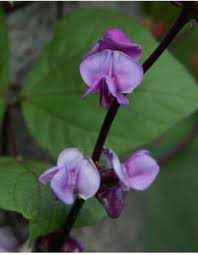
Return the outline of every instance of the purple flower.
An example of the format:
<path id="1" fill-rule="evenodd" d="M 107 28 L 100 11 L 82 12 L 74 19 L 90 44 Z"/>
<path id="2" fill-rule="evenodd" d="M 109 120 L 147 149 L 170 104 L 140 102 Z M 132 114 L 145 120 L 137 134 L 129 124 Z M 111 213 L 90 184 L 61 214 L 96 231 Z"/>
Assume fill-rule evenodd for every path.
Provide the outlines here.
<path id="1" fill-rule="evenodd" d="M 94 48 L 85 56 L 80 65 L 80 73 L 83 80 L 89 87 L 83 96 L 86 96 L 91 93 L 96 93 L 100 95 L 100 103 L 102 107 L 107 108 L 110 106 L 115 97 L 118 103 L 124 105 L 128 104 L 128 99 L 124 94 L 131 93 L 141 82 L 143 78 L 143 69 L 138 61 L 141 53 L 141 47 L 138 45 L 130 41 L 128 37 L 118 29 L 113 29 L 105 32 L 103 40 L 99 40 Z"/>
<path id="2" fill-rule="evenodd" d="M 69 148 L 62 151 L 59 156 L 57 162 L 57 166 L 53 167 L 49 169 L 40 176 L 39 181 L 43 184 L 50 182 L 51 187 L 54 193 L 59 200 L 66 204 L 72 204 L 74 201 L 74 194 L 77 193 L 81 198 L 85 200 L 94 196 L 98 190 L 100 185 L 100 176 L 98 171 L 95 165 L 91 159 L 84 157 L 82 153 L 79 149 L 75 148 Z"/>
<path id="3" fill-rule="evenodd" d="M 115 173 L 119 179 L 121 183 L 125 188 L 125 189 L 129 189 L 132 188 L 136 190 L 144 190 L 148 188 L 152 183 L 155 179 L 159 172 L 159 166 L 157 163 L 151 156 L 147 150 L 140 150 L 133 154 L 128 158 L 128 160 L 123 163 L 121 163 L 118 157 L 112 150 L 105 148 L 104 149 L 104 154 L 108 163 L 109 167 L 109 168 L 113 169 Z"/>
<path id="4" fill-rule="evenodd" d="M 111 150 L 107 148 L 104 148 L 103 151 L 105 158 L 106 158 L 108 171 L 112 171 L 112 169 L 119 180 L 118 183 L 111 187 L 105 186 L 98 192 L 97 196 L 99 200 L 104 206 L 108 214 L 111 218 L 115 218 L 119 217 L 126 203 L 126 191 L 132 188 L 136 190 L 144 190 L 149 187 L 156 177 L 159 172 L 159 167 L 157 163 L 150 155 L 148 151 L 144 150 L 140 150 L 130 156 L 128 160 L 123 163 L 121 163 L 117 155 Z M 111 178 L 113 179 L 113 175 Z"/>
<path id="5" fill-rule="evenodd" d="M 68 237 L 65 242 L 62 249 L 63 252 L 83 252 L 84 250 L 84 245 L 83 247 L 82 243 L 75 239 L 71 237 Z"/>

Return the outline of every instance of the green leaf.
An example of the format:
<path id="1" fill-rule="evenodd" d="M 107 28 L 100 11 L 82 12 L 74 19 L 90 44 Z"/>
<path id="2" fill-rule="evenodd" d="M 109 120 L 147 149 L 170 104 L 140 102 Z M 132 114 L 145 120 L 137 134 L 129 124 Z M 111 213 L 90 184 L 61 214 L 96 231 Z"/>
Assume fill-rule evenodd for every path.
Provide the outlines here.
<path id="1" fill-rule="evenodd" d="M 198 206 L 197 201 L 198 187 L 197 183 L 198 177 L 197 167 L 198 163 L 198 139 L 194 138 L 192 143 L 187 146 L 168 163 L 162 167 L 159 175 L 155 183 L 143 196 L 145 200 L 145 206 L 144 210 L 145 220 L 145 250 L 155 252 L 195 252 L 198 248 L 197 238 L 198 230 L 197 225 L 198 227 Z M 164 149 L 167 143 L 173 143 L 173 141 L 179 141 L 184 135 L 184 129 L 188 132 L 197 121 L 197 115 L 195 115 L 184 121 L 168 132 L 168 133 L 164 138 L 164 144 L 162 143 L 158 148 L 158 150 Z"/>
<path id="2" fill-rule="evenodd" d="M 8 85 L 9 79 L 9 61 L 8 42 L 8 37 L 6 20 L 5 16 L 1 8 L 0 9 L 0 55 L 1 53 L 0 62 L 0 121 L 4 110 L 5 104 L 5 98 L 6 90 Z"/>
<path id="3" fill-rule="evenodd" d="M 192 130 L 196 126 L 198 118 L 198 112 L 193 113 L 190 117 L 186 118 L 178 123 L 173 127 L 169 129 L 161 136 L 151 144 L 147 146 L 154 156 L 154 157 L 159 159 L 171 151 L 176 145 L 180 143 L 183 138 L 187 136 Z"/>
<path id="4" fill-rule="evenodd" d="M 79 67 L 80 61 L 83 55 L 88 52 L 102 35 L 105 30 L 114 27 L 119 27 L 131 38 L 135 41 L 143 45 L 144 51 L 143 60 L 155 49 L 156 44 L 149 34 L 133 19 L 119 13 L 109 10 L 97 9 L 81 9 L 73 12 L 66 16 L 58 26 L 53 39 L 45 49 L 41 57 L 26 81 L 24 90 L 22 94 L 23 98 L 23 112 L 27 125 L 35 139 L 55 157 L 59 154 L 62 149 L 69 146 L 82 147 L 89 155 L 93 149 L 100 127 L 106 113 L 98 104 L 99 99 L 97 95 L 92 95 L 81 101 L 81 94 L 86 90 L 86 85 L 80 80 Z M 123 154 L 136 148 L 148 143 L 159 136 L 167 129 L 197 109 L 198 105 L 198 89 L 195 85 L 195 81 L 188 73 L 183 66 L 179 63 L 168 53 L 164 53 L 158 61 L 145 76 L 144 82 L 129 97 L 131 103 L 127 106 L 122 106 L 114 122 L 106 144 L 111 147 L 116 151 Z"/>
<path id="5" fill-rule="evenodd" d="M 179 13 L 180 12 L 180 8 L 176 6 L 169 2 L 156 2 L 152 1 L 149 5 L 145 2 L 141 2 L 144 13 L 145 11 L 146 16 L 152 17 L 153 20 L 158 21 L 164 21 L 167 25 L 167 23 L 170 24 L 174 21 L 176 17 Z M 166 12 L 163 11 L 166 10 Z"/>
<path id="6" fill-rule="evenodd" d="M 190 72 L 194 75 L 197 80 L 198 78 L 198 44 L 197 46 L 198 38 L 198 30 L 195 23 L 194 28 L 190 28 L 190 23 L 185 29 L 178 39 L 173 45 L 171 49 L 172 54 L 185 66 L 187 67 Z"/>
<path id="7" fill-rule="evenodd" d="M 35 237 L 46 234 L 60 228 L 64 222 L 69 209 L 69 208 L 53 198 L 50 188 L 42 185 L 38 182 L 38 178 L 42 172 L 48 168 L 49 166 L 41 162 L 25 161 L 20 162 L 10 158 L 0 158 L 0 207 L 9 210 L 15 211 L 20 213 L 30 221 L 30 232 L 33 238 Z M 75 225 L 78 227 L 95 224 L 105 216 L 105 212 L 103 208 L 96 199 L 91 199 L 86 202 Z"/>

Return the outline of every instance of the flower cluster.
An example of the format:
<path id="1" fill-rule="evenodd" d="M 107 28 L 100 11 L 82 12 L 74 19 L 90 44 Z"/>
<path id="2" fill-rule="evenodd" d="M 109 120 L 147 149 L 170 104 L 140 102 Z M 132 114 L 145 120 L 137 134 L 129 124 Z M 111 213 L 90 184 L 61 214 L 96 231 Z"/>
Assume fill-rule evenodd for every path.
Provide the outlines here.
<path id="1" fill-rule="evenodd" d="M 100 103 L 103 108 L 109 108 L 114 98 L 116 98 L 117 102 L 122 105 L 128 104 L 128 99 L 124 94 L 130 93 L 140 84 L 143 79 L 143 69 L 139 61 L 142 51 L 141 46 L 135 43 L 128 38 L 121 30 L 117 29 L 112 29 L 105 32 L 103 38 L 98 41 L 93 49 L 85 56 L 80 65 L 80 73 L 83 80 L 87 85 L 89 87 L 85 93 L 84 97 L 91 93 L 96 93 L 100 95 Z"/>
<path id="2" fill-rule="evenodd" d="M 104 190 L 99 190 L 101 181 L 100 173 L 91 158 L 86 158 L 78 148 L 67 148 L 58 156 L 57 166 L 51 168 L 42 174 L 39 179 L 42 184 L 50 183 L 55 196 L 65 204 L 72 204 L 74 201 L 75 194 L 78 194 L 81 198 L 85 200 L 94 196 L 98 192 L 97 196 L 105 207 L 110 217 L 118 217 L 121 213 L 126 201 L 126 192 L 131 188 L 137 190 L 144 190 L 150 186 L 155 179 L 159 171 L 159 167 L 157 163 L 150 155 L 148 151 L 144 150 L 140 150 L 130 156 L 129 159 L 122 163 L 114 152 L 108 148 L 104 148 L 103 152 L 107 162 L 106 171 L 112 171 L 118 179 L 118 183 L 112 187 L 108 187 Z"/>
<path id="3" fill-rule="evenodd" d="M 42 184 L 46 184 L 50 182 L 51 187 L 55 196 L 61 201 L 66 204 L 73 204 L 76 195 L 85 200 L 95 196 L 101 201 L 110 217 L 118 217 L 121 213 L 126 201 L 126 193 L 129 189 L 144 190 L 149 187 L 156 177 L 159 171 L 159 167 L 157 163 L 146 150 L 140 150 L 133 154 L 122 164 L 118 156 L 111 150 L 107 148 L 103 148 L 103 153 L 106 159 L 107 164 L 105 168 L 105 173 L 111 173 L 112 178 L 117 182 L 105 183 L 99 165 L 96 166 L 92 159 L 83 155 L 82 151 L 76 148 L 67 148 L 59 155 L 56 166 L 49 169 L 41 175 L 39 179 Z M 98 40 L 95 46 L 83 59 L 80 65 L 80 70 L 81 76 L 84 81 L 89 87 L 83 96 L 86 96 L 91 93 L 98 93 L 100 96 L 101 107 L 108 108 L 115 97 L 119 104 L 128 104 L 128 100 L 126 94 L 131 93 L 141 82 L 143 78 L 143 69 L 139 61 L 142 51 L 141 46 L 131 41 L 120 29 L 112 29 L 105 32 L 102 39 Z"/>

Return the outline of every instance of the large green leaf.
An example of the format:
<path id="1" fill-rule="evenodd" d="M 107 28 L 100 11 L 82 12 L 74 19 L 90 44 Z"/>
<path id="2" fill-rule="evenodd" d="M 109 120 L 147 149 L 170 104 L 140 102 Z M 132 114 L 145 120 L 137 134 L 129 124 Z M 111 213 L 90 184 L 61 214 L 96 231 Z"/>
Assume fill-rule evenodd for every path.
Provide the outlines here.
<path id="1" fill-rule="evenodd" d="M 198 43 L 197 45 L 198 39 L 198 30 L 196 24 L 195 24 L 193 28 L 188 27 L 180 37 L 178 40 L 178 42 L 175 42 L 171 50 L 172 53 L 178 60 L 182 62 L 184 66 L 186 66 L 195 77 L 196 78 L 198 79 L 198 64 L 197 66 L 198 58 Z"/>
<path id="2" fill-rule="evenodd" d="M 177 154 L 171 161 L 161 168 L 160 174 L 156 181 L 148 191 L 143 195 L 145 199 L 146 205 L 144 209 L 146 231 L 145 232 L 145 251 L 172 252 L 187 252 L 197 251 L 198 247 L 197 239 L 198 231 L 198 206 L 197 202 L 198 186 L 197 184 L 198 176 L 197 168 L 198 164 L 198 140 L 196 136 L 191 144 Z M 167 144 L 169 144 L 180 141 L 192 128 L 197 122 L 197 115 L 195 115 L 190 118 L 182 122 L 166 134 L 161 144 L 158 143 L 158 150 L 169 151 Z"/>
<path id="3" fill-rule="evenodd" d="M 174 21 L 175 17 L 176 17 L 181 9 L 170 2 L 162 1 L 164 2 L 156 1 L 151 1 L 149 5 L 145 2 L 141 2 L 143 11 L 144 11 L 147 17 L 152 17 L 152 20 L 157 21 L 162 21 L 166 23 L 164 24 L 169 24 Z M 164 11 L 165 10 L 167 11 Z"/>
<path id="4" fill-rule="evenodd" d="M 155 49 L 156 44 L 149 34 L 133 19 L 110 10 L 94 9 L 81 9 L 68 14 L 58 26 L 53 39 L 48 45 L 44 51 L 40 59 L 27 79 L 22 95 L 23 99 L 23 111 L 26 122 L 32 134 L 38 142 L 50 151 L 52 155 L 56 157 L 59 152 L 65 147 L 70 146 L 81 147 L 85 149 L 87 153 L 91 153 L 100 127 L 106 112 L 98 106 L 98 97 L 93 95 L 88 97 L 86 100 L 81 100 L 81 96 L 87 87 L 81 81 L 79 73 L 79 65 L 81 57 L 94 45 L 97 39 L 101 37 L 104 31 L 113 27 L 118 27 L 122 29 L 135 41 L 143 45 L 144 51 L 143 60 Z M 143 83 L 129 96 L 130 100 L 130 105 L 121 108 L 117 116 L 107 141 L 108 145 L 116 151 L 123 153 L 130 151 L 149 142 L 160 135 L 168 128 L 197 109 L 198 105 L 198 89 L 195 85 L 195 82 L 182 65 L 175 60 L 169 53 L 164 53 L 159 60 L 146 75 Z"/>
<path id="5" fill-rule="evenodd" d="M 30 230 L 32 237 L 40 236 L 57 229 L 61 227 L 67 214 L 69 208 L 54 199 L 49 188 L 38 183 L 38 176 L 50 166 L 40 162 L 27 161 L 19 162 L 14 159 L 8 158 L 0 158 L 0 207 L 8 210 L 12 210 L 20 213 L 30 221 Z M 76 224 L 77 227 L 94 224 L 100 220 L 105 216 L 105 212 L 103 208 L 96 199 L 89 199 L 86 203 L 81 212 Z"/>
<path id="6" fill-rule="evenodd" d="M 9 62 L 8 43 L 8 39 L 7 26 L 5 18 L 5 16 L 3 13 L 2 9 L 0 7 L 0 57 L 1 55 L 0 60 L 0 120 L 4 110 L 5 104 L 5 97 L 6 89 L 8 85 L 9 77 Z"/>

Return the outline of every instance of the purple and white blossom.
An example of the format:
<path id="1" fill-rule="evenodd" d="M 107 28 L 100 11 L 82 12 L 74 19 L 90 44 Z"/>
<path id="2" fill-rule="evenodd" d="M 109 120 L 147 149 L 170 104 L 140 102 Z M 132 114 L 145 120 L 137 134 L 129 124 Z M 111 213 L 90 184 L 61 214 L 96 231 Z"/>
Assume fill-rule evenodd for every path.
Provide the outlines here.
<path id="1" fill-rule="evenodd" d="M 108 163 L 109 168 L 113 169 L 115 173 L 126 190 L 127 189 L 144 190 L 148 188 L 153 182 L 157 176 L 159 172 L 159 166 L 155 159 L 151 157 L 149 151 L 145 150 L 140 150 L 131 155 L 124 163 L 121 163 L 117 155 L 111 150 L 107 148 L 104 148 L 103 152 Z"/>
<path id="2" fill-rule="evenodd" d="M 103 39 L 99 40 L 94 48 L 85 56 L 80 65 L 80 73 L 83 80 L 87 85 L 89 87 L 85 93 L 84 97 L 91 93 L 96 93 L 100 95 L 100 102 L 101 106 L 108 109 L 115 97 L 118 103 L 124 105 L 128 104 L 128 99 L 124 94 L 130 93 L 140 84 L 143 79 L 143 70 L 142 66 L 139 62 L 140 55 L 142 50 L 140 45 L 136 44 L 129 39 L 121 30 L 117 29 L 112 29 L 105 32 Z"/>
<path id="3" fill-rule="evenodd" d="M 85 200 L 90 198 L 94 196 L 98 190 L 100 185 L 100 176 L 98 171 L 96 167 L 91 158 L 85 157 L 79 149 L 75 148 L 67 148 L 61 152 L 58 158 L 57 162 L 57 166 L 51 168 L 46 171 L 40 176 L 39 180 L 42 184 L 46 184 L 50 182 L 51 187 L 56 197 L 64 203 L 67 204 L 72 204 L 75 198 L 75 194 L 78 194 L 80 198 Z"/>
<path id="4" fill-rule="evenodd" d="M 152 184 L 159 172 L 159 166 L 155 160 L 151 156 L 147 150 L 140 150 L 133 154 L 122 164 L 120 160 L 116 154 L 111 150 L 107 148 L 103 148 L 103 152 L 107 162 L 107 171 L 114 171 L 114 172 L 118 179 L 118 183 L 111 187 L 104 188 L 99 191 L 97 195 L 98 198 L 105 208 L 108 214 L 111 218 L 115 218 L 119 217 L 126 203 L 126 192 L 131 188 L 137 190 L 144 190 L 148 188 Z"/>

